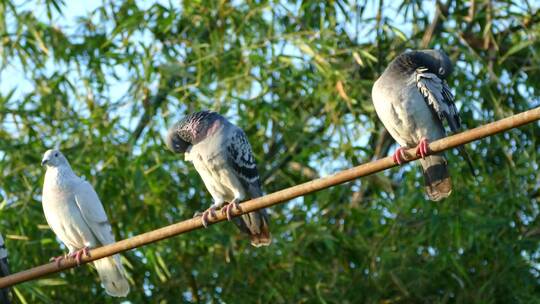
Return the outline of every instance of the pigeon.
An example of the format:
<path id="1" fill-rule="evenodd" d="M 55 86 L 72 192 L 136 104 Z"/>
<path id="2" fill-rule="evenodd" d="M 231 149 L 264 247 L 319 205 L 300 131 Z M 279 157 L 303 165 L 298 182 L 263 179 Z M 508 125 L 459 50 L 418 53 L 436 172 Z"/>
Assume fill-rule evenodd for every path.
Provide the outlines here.
<path id="1" fill-rule="evenodd" d="M 447 122 L 452 132 L 458 132 L 461 126 L 459 114 L 454 103 L 454 98 L 446 81 L 447 76 L 452 73 L 453 67 L 449 58 L 444 52 L 437 50 L 406 51 L 393 60 L 374 84 L 372 90 L 372 99 L 377 114 L 387 130 L 400 146 L 393 155 L 394 163 L 403 164 L 405 147 L 409 148 L 416 147 L 416 154 L 421 157 L 420 161 L 425 182 L 425 190 L 429 200 L 438 201 L 449 196 L 452 190 L 452 185 L 444 153 L 431 154 L 428 150 L 428 142 L 446 137 L 443 121 Z M 471 161 L 463 147 L 460 151 L 474 174 L 474 168 Z"/>
<path id="2" fill-rule="evenodd" d="M 59 266 L 64 258 L 74 258 L 79 265 L 83 255 L 89 256 L 89 248 L 110 244 L 116 242 L 111 227 L 101 201 L 90 183 L 78 177 L 73 171 L 65 156 L 58 150 L 47 150 L 44 155 L 42 161 L 42 166 L 46 166 L 46 170 L 42 196 L 43 208 L 46 219 L 50 227 L 69 250 L 69 255 L 53 258 Z M 126 279 L 119 254 L 94 261 L 95 266 L 107 294 L 117 297 L 125 297 L 129 292 L 129 285 Z"/>
<path id="3" fill-rule="evenodd" d="M 233 208 L 241 212 L 240 202 L 245 200 L 262 196 L 261 182 L 251 147 L 243 130 L 233 124 L 216 112 L 205 110 L 188 115 L 171 127 L 168 131 L 166 142 L 169 149 L 175 153 L 184 154 L 185 161 L 191 161 L 202 179 L 213 200 L 211 207 L 202 213 L 201 220 L 206 228 L 209 216 L 216 218 L 216 208 L 222 208 L 221 212 L 227 215 L 228 220 L 232 219 Z M 256 247 L 267 246 L 271 244 L 271 236 L 268 225 L 269 220 L 265 210 L 259 210 L 234 218 L 234 223 L 244 232 L 250 236 L 251 244 Z"/>
<path id="4" fill-rule="evenodd" d="M 0 277 L 4 277 L 8 275 L 9 275 L 8 254 L 7 250 L 6 250 L 3 238 L 1 234 L 0 235 Z M 8 304 L 10 303 L 9 294 L 9 288 L 4 288 L 0 289 L 0 303 L 3 304 Z"/>

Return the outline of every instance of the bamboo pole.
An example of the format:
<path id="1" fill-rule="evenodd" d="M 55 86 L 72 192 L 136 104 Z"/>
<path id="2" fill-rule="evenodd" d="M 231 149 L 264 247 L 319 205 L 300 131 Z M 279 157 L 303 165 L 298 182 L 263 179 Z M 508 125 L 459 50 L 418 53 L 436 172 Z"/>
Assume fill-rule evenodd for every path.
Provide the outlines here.
<path id="1" fill-rule="evenodd" d="M 320 178 L 241 203 L 243 213 L 235 213 L 235 216 L 279 204 L 304 195 L 315 192 L 396 166 L 391 157 L 386 157 L 345 170 L 326 177 Z M 454 135 L 441 139 L 429 144 L 429 150 L 433 153 L 441 152 L 461 145 L 506 131 L 536 121 L 540 119 L 540 106 L 533 109 Z M 195 218 L 183 221 L 104 246 L 96 248 L 90 251 L 90 257 L 83 256 L 81 263 L 85 263 L 149 244 L 203 227 L 200 218 Z M 0 288 L 3 288 L 78 266 L 73 259 L 65 259 L 59 267 L 54 263 L 49 263 L 0 278 Z M 415 148 L 405 150 L 407 163 L 419 158 L 415 154 Z M 209 219 L 209 225 L 226 220 L 226 216 L 218 212 L 217 217 Z"/>

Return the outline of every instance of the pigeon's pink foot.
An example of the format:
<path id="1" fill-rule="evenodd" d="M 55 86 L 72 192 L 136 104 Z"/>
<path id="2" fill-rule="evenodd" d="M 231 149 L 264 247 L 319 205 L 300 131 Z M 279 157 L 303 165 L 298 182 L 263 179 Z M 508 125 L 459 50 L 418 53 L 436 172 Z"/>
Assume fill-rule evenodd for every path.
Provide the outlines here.
<path id="1" fill-rule="evenodd" d="M 216 218 L 217 217 L 216 212 L 215 213 L 216 208 L 212 206 L 203 212 L 201 218 L 202 223 L 205 228 L 208 226 L 208 218 L 209 214 L 212 218 Z"/>
<path id="2" fill-rule="evenodd" d="M 429 143 L 427 139 L 426 138 L 422 138 L 419 143 L 416 149 L 416 155 L 421 156 L 419 157 L 424 158 L 429 155 L 429 151 L 428 146 Z"/>
<path id="3" fill-rule="evenodd" d="M 392 157 L 394 162 L 400 165 L 406 161 L 404 152 L 406 149 L 402 147 L 399 147 L 394 153 Z"/>
<path id="4" fill-rule="evenodd" d="M 60 268 L 61 264 L 61 261 L 67 258 L 67 256 L 65 255 L 61 255 L 59 256 L 50 258 L 49 262 L 50 261 L 54 261 L 57 267 Z"/>
<path id="5" fill-rule="evenodd" d="M 221 211 L 222 213 L 226 214 L 227 218 L 230 221 L 232 219 L 232 215 L 233 209 L 234 208 L 240 212 L 242 212 L 243 211 L 238 201 L 237 200 L 233 200 L 233 201 L 222 208 Z"/>
<path id="6" fill-rule="evenodd" d="M 81 264 L 81 259 L 83 255 L 90 257 L 89 249 L 86 245 L 85 247 L 70 254 L 69 253 L 69 257 L 74 258 L 75 258 L 76 261 L 78 266 Z"/>

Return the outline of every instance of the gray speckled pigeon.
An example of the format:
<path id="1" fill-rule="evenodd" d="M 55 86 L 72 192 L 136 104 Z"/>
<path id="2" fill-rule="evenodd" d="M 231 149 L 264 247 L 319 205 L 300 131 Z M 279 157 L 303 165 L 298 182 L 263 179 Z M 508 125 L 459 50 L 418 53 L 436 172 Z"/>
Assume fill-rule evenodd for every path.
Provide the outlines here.
<path id="1" fill-rule="evenodd" d="M 4 241 L 2 236 L 0 233 L 0 277 L 4 277 L 8 275 L 9 275 L 8 254 L 7 250 L 5 247 Z M 4 304 L 8 304 L 10 303 L 9 294 L 9 288 L 4 288 L 0 289 L 0 303 Z"/>
<path id="2" fill-rule="evenodd" d="M 167 148 L 176 153 L 185 153 L 185 161 L 191 161 L 199 174 L 212 197 L 214 202 L 210 208 L 203 212 L 201 219 L 206 228 L 208 215 L 214 217 L 216 208 L 223 207 L 221 212 L 226 213 L 230 221 L 233 209 L 241 210 L 239 203 L 244 200 L 262 196 L 260 180 L 250 144 L 243 130 L 234 125 L 217 113 L 209 111 L 200 111 L 187 116 L 169 129 L 167 137 Z M 264 210 L 259 210 L 234 218 L 234 223 L 244 232 L 250 235 L 252 245 L 257 247 L 270 245 L 271 241 L 271 236 L 268 225 L 268 218 Z"/>
<path id="3" fill-rule="evenodd" d="M 113 233 L 103 206 L 92 186 L 86 181 L 78 177 L 72 170 L 67 160 L 59 150 L 47 150 L 41 163 L 47 167 L 44 182 L 42 198 L 44 214 L 50 227 L 69 250 L 69 257 L 74 258 L 80 263 L 82 255 L 89 255 L 88 248 L 110 244 L 115 242 Z M 109 257 L 100 259 L 93 262 L 104 288 L 109 295 L 117 297 L 125 297 L 129 292 L 129 285 L 125 277 L 119 254 Z M 66 256 L 55 257 L 58 266 Z"/>
<path id="4" fill-rule="evenodd" d="M 418 51 L 409 51 L 401 54 L 393 60 L 375 83 L 372 90 L 372 98 L 377 114 L 392 137 L 401 145 L 392 157 L 396 163 L 401 164 L 404 157 L 403 153 L 404 147 L 417 147 L 416 153 L 421 157 L 420 161 L 423 169 L 426 193 L 431 200 L 438 201 L 450 195 L 452 187 L 446 160 L 443 153 L 429 155 L 428 142 L 445 137 L 445 131 L 442 121 L 446 120 L 452 132 L 460 131 L 460 119 L 454 103 L 454 98 L 445 80 L 453 69 L 451 61 L 442 51 L 434 50 L 422 50 Z M 460 150 L 474 173 L 472 164 L 464 149 Z"/>

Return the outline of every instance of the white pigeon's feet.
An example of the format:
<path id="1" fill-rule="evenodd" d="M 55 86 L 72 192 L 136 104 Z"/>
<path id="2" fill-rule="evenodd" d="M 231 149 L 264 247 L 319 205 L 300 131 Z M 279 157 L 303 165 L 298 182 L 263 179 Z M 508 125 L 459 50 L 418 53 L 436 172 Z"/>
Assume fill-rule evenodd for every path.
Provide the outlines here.
<path id="1" fill-rule="evenodd" d="M 51 262 L 54 261 L 57 267 L 60 268 L 61 264 L 61 261 L 66 259 L 67 257 L 67 255 L 65 254 L 63 255 L 62 255 L 55 257 L 51 257 L 49 261 Z"/>
<path id="2" fill-rule="evenodd" d="M 71 258 L 74 258 L 76 261 L 78 266 L 80 266 L 81 262 L 81 259 L 83 255 L 90 257 L 89 249 L 88 246 L 86 246 L 74 252 L 69 254 L 70 259 Z"/>
<path id="3" fill-rule="evenodd" d="M 232 218 L 233 213 L 233 208 L 237 208 L 235 209 L 239 211 L 237 212 L 243 212 L 242 208 L 241 208 L 239 203 L 238 200 L 233 200 L 233 201 L 226 205 L 221 209 L 222 214 L 226 214 L 228 220 L 230 221 Z"/>
<path id="4" fill-rule="evenodd" d="M 216 207 L 213 206 L 209 208 L 202 213 L 201 220 L 204 227 L 207 228 L 208 224 L 208 218 L 209 214 L 213 219 L 217 218 L 216 212 Z"/>
<path id="5" fill-rule="evenodd" d="M 422 159 L 429 155 L 429 151 L 428 146 L 429 143 L 427 139 L 426 138 L 422 138 L 419 143 L 416 149 L 416 155 L 420 156 Z"/>
<path id="6" fill-rule="evenodd" d="M 394 162 L 400 165 L 406 161 L 404 152 L 406 149 L 402 147 L 399 147 L 394 153 L 392 157 Z"/>

